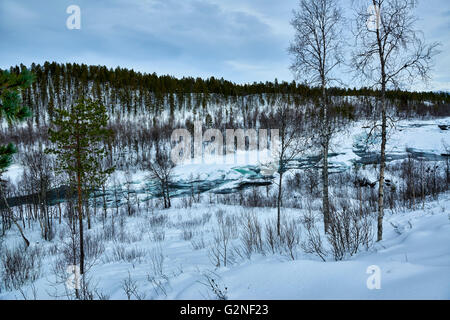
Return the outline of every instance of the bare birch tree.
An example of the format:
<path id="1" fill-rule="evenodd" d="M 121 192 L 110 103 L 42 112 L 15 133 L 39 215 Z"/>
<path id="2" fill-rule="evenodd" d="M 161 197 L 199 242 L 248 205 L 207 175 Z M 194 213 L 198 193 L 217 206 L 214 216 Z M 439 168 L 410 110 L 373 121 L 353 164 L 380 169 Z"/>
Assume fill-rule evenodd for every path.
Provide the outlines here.
<path id="1" fill-rule="evenodd" d="M 275 115 L 275 120 L 279 127 L 279 138 L 278 147 L 274 154 L 278 163 L 278 170 L 279 178 L 278 182 L 277 209 L 277 235 L 281 236 L 281 212 L 283 193 L 283 176 L 290 170 L 289 163 L 309 148 L 309 140 L 304 133 L 306 131 L 303 125 L 303 121 L 302 114 L 295 111 L 295 109 L 289 107 L 288 103 L 282 101 L 282 99 L 278 99 L 278 106 Z"/>
<path id="2" fill-rule="evenodd" d="M 356 41 L 355 49 L 352 53 L 352 66 L 358 77 L 368 81 L 374 87 L 380 90 L 379 100 L 381 109 L 381 124 L 376 124 L 377 127 L 381 127 L 381 140 L 378 202 L 377 241 L 382 240 L 384 207 L 384 180 L 386 161 L 387 123 L 387 105 L 386 90 L 390 87 L 396 90 L 406 84 L 411 85 L 417 77 L 426 82 L 429 78 L 429 73 L 432 66 L 432 58 L 437 52 L 438 43 L 426 44 L 421 33 L 413 28 L 417 19 L 413 13 L 417 0 L 361 0 L 355 2 L 356 11 L 354 33 Z"/>
<path id="3" fill-rule="evenodd" d="M 158 145 L 156 153 L 155 159 L 149 163 L 149 168 L 150 172 L 148 177 L 153 180 L 156 180 L 162 196 L 164 204 L 164 208 L 171 208 L 171 202 L 169 189 L 169 185 L 171 181 L 173 173 L 174 163 L 170 159 L 170 155 L 165 148 L 160 148 Z"/>
<path id="4" fill-rule="evenodd" d="M 313 85 L 319 85 L 321 89 L 321 141 L 323 165 L 322 174 L 322 191 L 324 222 L 325 230 L 327 233 L 330 223 L 329 195 L 328 184 L 328 161 L 329 145 L 332 134 L 332 128 L 330 124 L 329 113 L 329 108 L 330 102 L 326 90 L 330 83 L 338 80 L 334 75 L 337 68 L 343 61 L 342 48 L 343 43 L 342 34 L 342 13 L 337 1 L 333 0 L 300 0 L 298 11 L 294 11 L 294 17 L 291 23 L 296 32 L 295 37 L 288 51 L 294 56 L 294 61 L 291 67 L 297 78 Z"/>

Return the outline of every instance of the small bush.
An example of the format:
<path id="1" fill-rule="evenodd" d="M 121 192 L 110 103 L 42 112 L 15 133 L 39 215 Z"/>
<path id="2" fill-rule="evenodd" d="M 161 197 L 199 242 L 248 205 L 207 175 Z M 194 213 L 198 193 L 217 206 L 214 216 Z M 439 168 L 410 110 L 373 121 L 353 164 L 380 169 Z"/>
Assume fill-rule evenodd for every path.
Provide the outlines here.
<path id="1" fill-rule="evenodd" d="M 325 257 L 327 255 L 325 250 L 323 247 L 323 243 L 321 235 L 319 230 L 316 225 L 314 217 L 310 211 L 302 218 L 302 223 L 306 231 L 306 240 L 301 243 L 301 246 L 304 251 L 309 254 L 315 254 L 319 257 L 324 261 L 326 261 Z"/>
<path id="2" fill-rule="evenodd" d="M 190 229 L 183 229 L 181 236 L 182 239 L 186 241 L 188 241 L 192 239 L 194 235 L 194 232 Z"/>
<path id="3" fill-rule="evenodd" d="M 164 275 L 164 255 L 160 246 L 158 246 L 150 252 L 150 256 L 152 269 L 153 275 L 161 276 Z"/>
<path id="4" fill-rule="evenodd" d="M 140 263 L 142 258 L 146 256 L 146 251 L 147 250 L 136 247 L 132 247 L 128 248 L 121 244 L 117 244 L 117 245 L 113 247 L 112 259 L 109 259 L 115 262 L 121 261 L 132 262 L 136 261 Z"/>
<path id="5" fill-rule="evenodd" d="M 264 253 L 262 237 L 262 228 L 260 223 L 254 213 L 245 213 L 243 217 L 243 227 L 241 231 L 241 240 L 245 255 L 249 258 L 251 257 L 252 253 Z"/>
<path id="6" fill-rule="evenodd" d="M 42 254 L 42 250 L 38 247 L 32 247 L 26 248 L 22 246 L 12 249 L 4 248 L 1 258 L 2 270 L 2 274 L 1 272 L 3 286 L 8 290 L 18 289 L 26 283 L 33 282 L 40 277 Z"/>
<path id="7" fill-rule="evenodd" d="M 157 228 L 159 229 L 152 229 L 151 233 L 151 237 L 152 241 L 156 242 L 160 242 L 164 241 L 165 237 L 165 230 L 161 228 Z"/>
<path id="8" fill-rule="evenodd" d="M 340 211 L 332 212 L 331 217 L 330 229 L 328 235 L 328 240 L 330 243 L 332 248 L 332 252 L 335 260 L 343 260 L 347 255 L 351 256 L 357 253 L 362 248 L 368 249 L 371 244 L 373 239 L 372 228 L 372 220 L 370 216 L 361 216 L 356 209 L 351 208 L 344 206 Z"/>
<path id="9" fill-rule="evenodd" d="M 293 219 L 291 220 L 284 220 L 281 226 L 281 234 L 280 238 L 282 247 L 284 246 L 285 251 L 293 261 L 296 257 L 296 249 L 300 242 L 300 229 L 297 222 Z"/>
<path id="10" fill-rule="evenodd" d="M 159 214 L 159 215 L 150 216 L 148 219 L 148 222 L 151 228 L 156 228 L 165 226 L 168 221 L 168 219 L 167 215 L 163 214 Z"/>
<path id="11" fill-rule="evenodd" d="M 191 239 L 191 245 L 194 250 L 198 250 L 203 249 L 207 246 L 206 245 L 202 234 L 199 239 Z"/>

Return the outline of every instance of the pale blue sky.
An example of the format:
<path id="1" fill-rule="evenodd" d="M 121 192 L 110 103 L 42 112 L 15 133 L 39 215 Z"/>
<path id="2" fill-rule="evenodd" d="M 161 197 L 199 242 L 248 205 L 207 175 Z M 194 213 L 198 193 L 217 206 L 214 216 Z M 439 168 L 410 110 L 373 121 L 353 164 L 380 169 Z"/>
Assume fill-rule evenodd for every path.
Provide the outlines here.
<path id="1" fill-rule="evenodd" d="M 223 77 L 234 82 L 272 81 L 276 79 L 290 81 L 294 78 L 289 70 L 290 60 L 287 49 L 293 36 L 293 31 L 289 23 L 292 10 L 298 5 L 296 0 L 104 0 L 0 0 L 0 69 L 22 63 L 29 66 L 32 62 L 41 63 L 45 61 L 71 62 L 132 68 L 139 71 L 178 76 Z M 417 27 L 422 30 L 429 41 L 440 41 L 442 53 L 437 57 L 433 80 L 428 90 L 450 90 L 450 0 L 421 0 L 416 12 L 420 20 Z M 67 30 L 66 25 L 66 8 L 73 3 L 81 7 L 81 30 Z M 346 13 L 350 14 L 350 1 L 346 0 L 341 2 Z"/>

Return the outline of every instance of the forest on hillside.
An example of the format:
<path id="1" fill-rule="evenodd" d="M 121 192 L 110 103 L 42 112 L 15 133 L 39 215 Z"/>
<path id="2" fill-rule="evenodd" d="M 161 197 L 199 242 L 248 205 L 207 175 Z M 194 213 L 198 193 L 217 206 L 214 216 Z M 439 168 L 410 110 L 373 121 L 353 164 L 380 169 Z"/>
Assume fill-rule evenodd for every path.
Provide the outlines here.
<path id="1" fill-rule="evenodd" d="M 30 69 L 35 79 L 31 86 L 21 91 L 23 103 L 31 108 L 32 115 L 22 126 L 10 126 L 3 124 L 0 129 L 0 143 L 13 142 L 26 148 L 46 143 L 48 127 L 54 116 L 54 109 L 67 109 L 81 97 L 88 97 L 105 105 L 110 119 L 108 125 L 113 128 L 115 138 L 109 142 L 109 149 L 135 150 L 153 146 L 153 142 L 168 139 L 173 129 L 180 128 L 193 129 L 193 122 L 200 119 L 206 127 L 213 127 L 222 129 L 237 127 L 248 128 L 273 127 L 276 122 L 276 103 L 286 103 L 307 122 L 312 126 L 319 126 L 321 88 L 305 86 L 294 82 L 271 82 L 240 85 L 222 79 L 176 78 L 169 76 L 158 76 L 154 74 L 145 74 L 121 68 L 109 69 L 105 67 L 74 64 L 62 64 L 46 62 L 43 66 L 33 64 Z M 397 119 L 407 119 L 413 117 L 444 117 L 450 115 L 450 93 L 399 91 L 388 91 L 389 105 L 389 113 Z M 333 98 L 330 114 L 339 122 L 348 122 L 363 119 L 376 119 L 380 114 L 378 101 L 379 91 L 367 88 L 353 89 L 329 88 L 329 93 Z M 23 65 L 10 68 L 10 74 L 19 74 L 27 68 Z"/>

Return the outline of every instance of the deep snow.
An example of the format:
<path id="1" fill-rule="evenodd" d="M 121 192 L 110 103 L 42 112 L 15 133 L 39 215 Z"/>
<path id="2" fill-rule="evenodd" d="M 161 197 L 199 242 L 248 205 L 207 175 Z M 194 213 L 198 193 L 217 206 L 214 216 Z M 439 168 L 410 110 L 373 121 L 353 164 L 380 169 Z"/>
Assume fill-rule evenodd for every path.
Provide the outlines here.
<path id="1" fill-rule="evenodd" d="M 226 286 L 228 299 L 450 299 L 450 203 L 450 194 L 440 196 L 439 200 L 427 203 L 424 209 L 387 214 L 384 223 L 385 229 L 384 240 L 376 244 L 367 251 L 363 251 L 345 261 L 333 261 L 331 255 L 325 263 L 315 257 L 298 251 L 297 260 L 293 261 L 286 256 L 278 254 L 254 255 L 250 260 L 240 259 L 232 265 L 215 269 L 208 258 L 208 244 L 204 249 L 193 250 L 190 242 L 182 239 L 182 222 L 203 218 L 209 213 L 213 213 L 208 222 L 195 228 L 194 240 L 203 237 L 207 244 L 217 223 L 214 212 L 220 209 L 224 210 L 226 215 L 241 215 L 242 207 L 197 205 L 189 209 L 171 209 L 163 211 L 168 218 L 164 242 L 155 242 L 144 226 L 148 218 L 145 213 L 138 217 L 130 217 L 125 219 L 125 231 L 133 234 L 144 233 L 142 239 L 126 246 L 147 250 L 145 256 L 132 262 L 119 261 L 111 262 L 107 261 L 117 243 L 107 242 L 105 251 L 89 273 L 100 291 L 109 295 L 111 299 L 127 299 L 121 285 L 128 275 L 137 283 L 138 291 L 148 299 L 214 299 L 215 295 L 202 283 L 205 279 L 201 274 L 211 274 L 222 289 Z M 35 285 L 38 299 L 54 299 L 53 276 L 50 271 L 54 256 L 48 255 L 44 258 L 42 275 Z M 368 278 L 367 267 L 375 265 L 381 269 L 381 289 L 369 290 L 366 284 Z M 151 254 L 159 250 L 164 255 L 163 274 L 157 275 L 152 265 Z M 253 209 L 261 222 L 275 217 L 276 209 Z M 54 244 L 40 240 L 37 226 L 32 234 L 27 234 L 32 239 L 33 245 L 48 248 Z M 2 291 L 0 299 L 23 299 L 23 295 L 17 291 L 8 292 Z M 19 244 L 18 233 L 11 229 L 6 245 L 10 247 Z M 302 215 L 302 210 L 285 209 L 283 215 L 297 218 Z M 164 289 L 159 289 L 148 280 L 152 274 Z M 32 298 L 32 286 L 23 286 L 28 299 Z M 64 285 L 57 285 L 59 295 L 64 292 Z M 232 241 L 239 244 L 239 238 Z M 97 229 L 102 229 L 99 223 Z"/>

